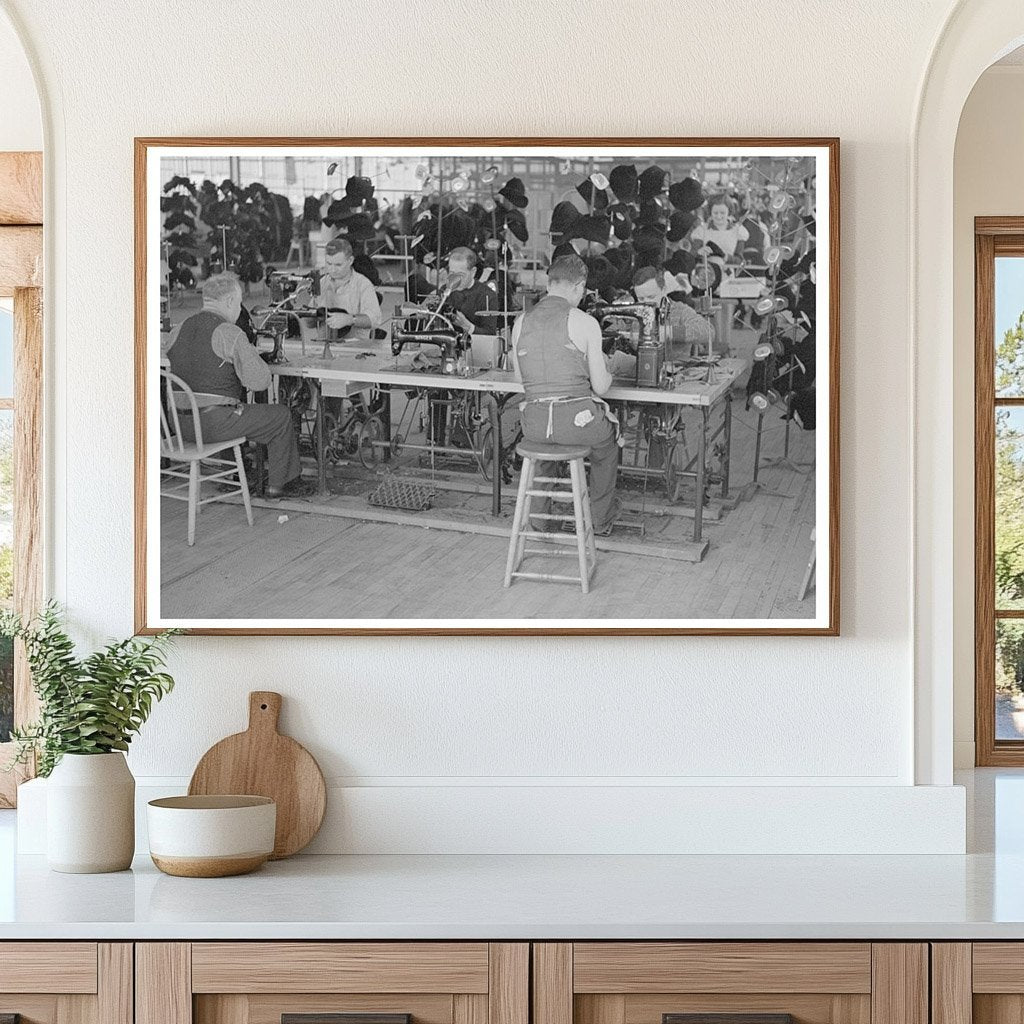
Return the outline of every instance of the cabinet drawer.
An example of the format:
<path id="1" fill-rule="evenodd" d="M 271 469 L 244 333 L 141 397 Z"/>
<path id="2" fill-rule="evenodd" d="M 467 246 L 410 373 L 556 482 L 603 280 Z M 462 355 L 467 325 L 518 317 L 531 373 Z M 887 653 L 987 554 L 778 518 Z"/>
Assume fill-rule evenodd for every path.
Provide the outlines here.
<path id="1" fill-rule="evenodd" d="M 406 993 L 488 993 L 489 952 L 487 943 L 196 943 L 192 945 L 192 987 L 194 993 L 313 993 L 401 992 Z"/>
<path id="2" fill-rule="evenodd" d="M 533 967 L 534 1024 L 877 1024 L 926 1024 L 928 1001 L 928 950 L 924 944 L 746 942 L 589 942 L 585 943 L 535 943 Z"/>
<path id="3" fill-rule="evenodd" d="M 529 1024 L 529 946 L 524 943 L 436 942 L 222 942 L 195 943 L 141 943 L 136 946 L 137 1024 L 407 1024 Z"/>
<path id="4" fill-rule="evenodd" d="M 871 993 L 871 944 L 729 943 L 576 943 L 573 952 L 573 984 L 575 993 L 649 993 L 664 992 L 713 993 Z"/>
<path id="5" fill-rule="evenodd" d="M 97 943 L 81 942 L 0 942 L 0 993 L 43 993 L 92 994 L 98 991 Z"/>

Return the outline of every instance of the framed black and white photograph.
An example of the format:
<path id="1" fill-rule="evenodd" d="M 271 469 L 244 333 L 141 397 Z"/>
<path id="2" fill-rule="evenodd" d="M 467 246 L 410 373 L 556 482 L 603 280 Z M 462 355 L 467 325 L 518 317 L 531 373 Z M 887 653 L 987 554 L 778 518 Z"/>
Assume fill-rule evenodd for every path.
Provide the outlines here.
<path id="1" fill-rule="evenodd" d="M 839 148 L 837 139 L 144 139 L 136 139 L 136 627 L 141 633 L 177 626 L 201 633 L 494 634 L 837 634 L 839 629 L 838 466 Z"/>

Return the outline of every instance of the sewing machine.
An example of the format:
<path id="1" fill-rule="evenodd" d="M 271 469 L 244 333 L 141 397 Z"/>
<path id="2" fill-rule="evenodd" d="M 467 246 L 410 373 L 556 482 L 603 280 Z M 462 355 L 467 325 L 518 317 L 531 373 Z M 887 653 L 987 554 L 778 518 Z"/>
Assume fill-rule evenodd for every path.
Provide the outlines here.
<path id="1" fill-rule="evenodd" d="M 398 356 L 406 344 L 432 345 L 440 349 L 441 373 L 454 375 L 458 373 L 465 353 L 469 347 L 470 335 L 445 314 L 422 309 L 395 316 L 392 325 L 391 352 Z"/>
<path id="2" fill-rule="evenodd" d="M 613 330 L 607 333 L 613 345 L 636 356 L 636 386 L 656 388 L 662 386 L 661 369 L 667 357 L 666 330 L 668 318 L 668 304 L 665 300 L 659 305 L 640 303 L 618 304 L 597 303 L 588 311 L 600 322 L 603 334 L 608 331 L 608 324 L 615 320 L 629 320 L 638 324 L 638 335 L 635 348 L 630 340 L 625 339 L 620 331 Z"/>

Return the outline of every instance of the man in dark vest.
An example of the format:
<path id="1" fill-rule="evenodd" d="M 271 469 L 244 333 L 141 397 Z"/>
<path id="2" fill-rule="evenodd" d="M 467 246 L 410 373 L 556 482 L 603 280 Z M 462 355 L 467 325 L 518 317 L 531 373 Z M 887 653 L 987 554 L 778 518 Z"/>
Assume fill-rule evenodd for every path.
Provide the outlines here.
<path id="1" fill-rule="evenodd" d="M 516 372 L 524 384 L 525 398 L 520 419 L 525 440 L 533 442 L 590 446 L 590 492 L 592 517 L 596 534 L 609 535 L 622 506 L 615 494 L 619 453 L 616 422 L 605 402 L 598 397 L 607 392 L 613 382 L 602 348 L 600 323 L 577 307 L 585 292 L 588 270 L 580 256 L 565 255 L 553 261 L 548 271 L 548 294 L 515 322 L 512 333 L 512 351 Z M 539 476 L 553 476 L 557 464 L 541 464 L 538 469 Z M 538 511 L 547 512 L 547 500 Z"/>
<path id="2" fill-rule="evenodd" d="M 171 371 L 183 379 L 195 393 L 200 412 L 204 441 L 221 441 L 243 436 L 250 441 L 266 444 L 268 449 L 268 483 L 265 496 L 272 498 L 309 492 L 301 480 L 301 466 L 290 410 L 282 404 L 246 404 L 246 390 L 263 391 L 271 386 L 272 374 L 236 322 L 241 308 L 242 288 L 236 275 L 225 273 L 208 278 L 203 285 L 203 309 L 182 322 L 173 335 L 167 352 Z"/>

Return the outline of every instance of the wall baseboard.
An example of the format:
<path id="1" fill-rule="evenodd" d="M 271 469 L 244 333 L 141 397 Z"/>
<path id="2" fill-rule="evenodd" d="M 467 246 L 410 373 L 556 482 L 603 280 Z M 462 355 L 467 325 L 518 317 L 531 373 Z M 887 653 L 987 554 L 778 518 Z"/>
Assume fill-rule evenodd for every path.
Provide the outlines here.
<path id="1" fill-rule="evenodd" d="M 435 785 L 368 786 L 333 785 L 329 788 L 327 818 L 307 853 L 326 854 L 963 854 L 966 850 L 966 808 L 964 787 L 896 786 L 803 787 L 791 786 L 473 786 Z M 18 854 L 45 853 L 45 780 L 33 780 L 19 788 Z M 188 780 L 137 780 L 137 850 L 148 849 L 145 810 L 148 799 L 184 792 Z"/>

